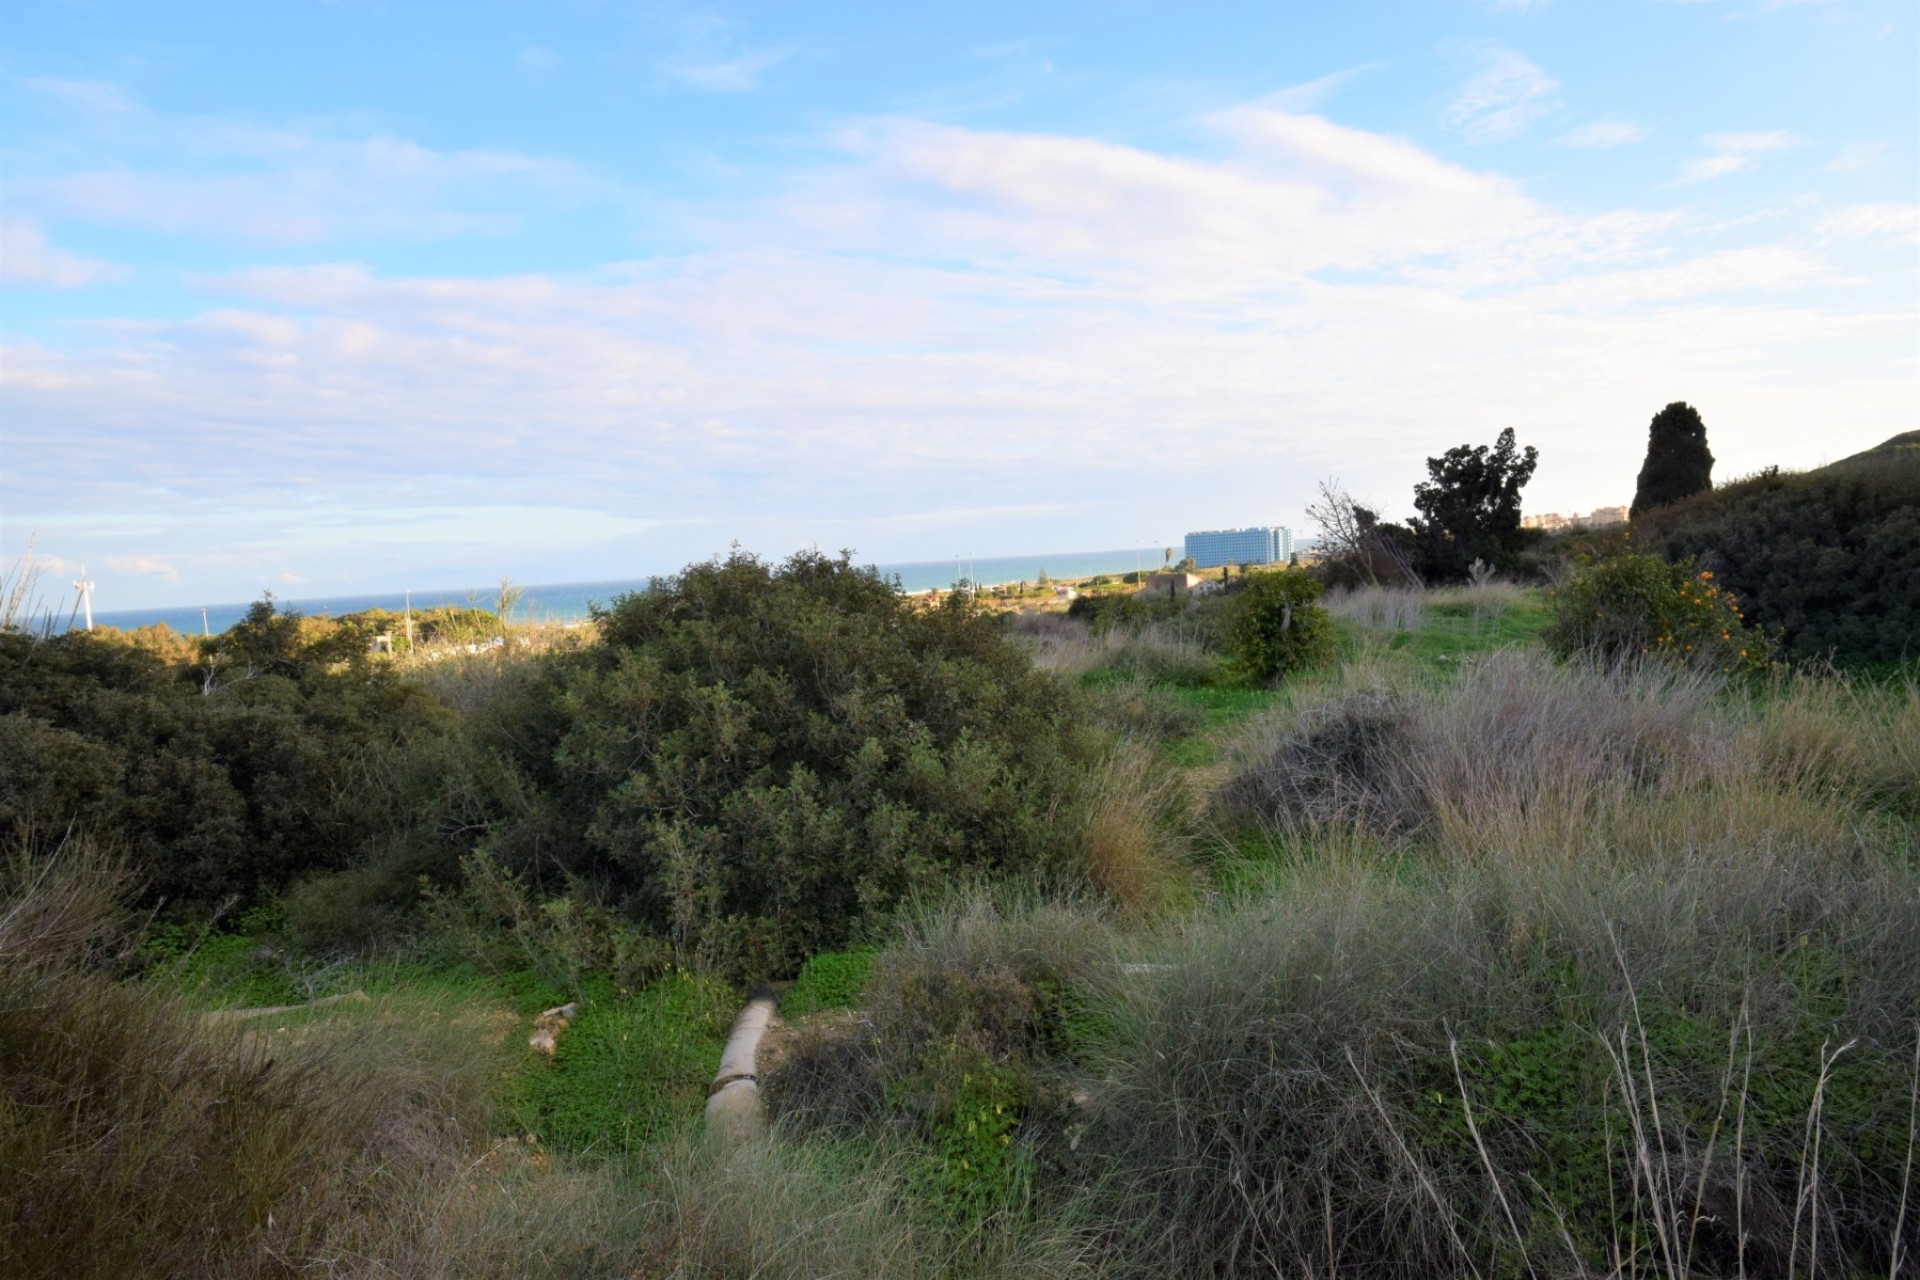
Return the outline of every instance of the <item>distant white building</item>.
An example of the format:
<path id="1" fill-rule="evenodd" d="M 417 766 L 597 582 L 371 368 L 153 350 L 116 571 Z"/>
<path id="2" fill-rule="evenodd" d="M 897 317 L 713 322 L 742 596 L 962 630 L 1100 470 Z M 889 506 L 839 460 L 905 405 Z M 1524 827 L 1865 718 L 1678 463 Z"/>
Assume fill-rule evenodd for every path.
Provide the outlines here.
<path id="1" fill-rule="evenodd" d="M 1191 532 L 1184 536 L 1185 555 L 1199 568 L 1221 567 L 1228 564 L 1243 565 L 1286 564 L 1294 552 L 1292 530 L 1281 525 L 1237 529 Z"/>

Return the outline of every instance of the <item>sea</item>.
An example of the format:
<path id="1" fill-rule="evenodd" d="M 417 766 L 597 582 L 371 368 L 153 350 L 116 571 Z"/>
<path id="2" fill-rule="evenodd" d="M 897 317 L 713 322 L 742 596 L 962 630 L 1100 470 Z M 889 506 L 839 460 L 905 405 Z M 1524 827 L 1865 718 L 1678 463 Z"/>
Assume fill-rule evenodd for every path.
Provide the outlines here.
<path id="1" fill-rule="evenodd" d="M 1043 575 L 1056 579 L 1078 579 L 1160 567 L 1164 557 L 1161 547 L 879 564 L 875 568 L 906 594 L 949 589 L 964 578 L 986 586 L 1035 581 Z M 490 608 L 498 593 L 498 583 L 471 587 L 414 590 L 410 592 L 310 598 L 276 597 L 276 606 L 304 614 L 338 616 L 378 608 L 398 612 L 408 605 L 417 610 L 447 605 Z M 647 589 L 652 579 L 641 578 L 560 584 L 526 585 L 514 619 L 527 622 L 564 623 L 586 619 L 590 604 L 608 605 L 621 594 Z M 160 623 L 186 634 L 220 633 L 241 619 L 252 602 L 230 602 L 182 607 L 94 611 L 95 625 L 129 629 Z M 79 618 L 62 613 L 54 626 L 79 627 Z"/>

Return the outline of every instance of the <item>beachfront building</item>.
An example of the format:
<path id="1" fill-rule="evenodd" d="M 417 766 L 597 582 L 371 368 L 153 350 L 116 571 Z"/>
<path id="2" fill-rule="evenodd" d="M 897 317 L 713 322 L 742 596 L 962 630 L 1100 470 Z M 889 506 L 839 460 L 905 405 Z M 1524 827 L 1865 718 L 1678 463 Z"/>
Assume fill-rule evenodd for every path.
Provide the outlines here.
<path id="1" fill-rule="evenodd" d="M 1230 563 L 1243 566 L 1287 563 L 1294 552 L 1291 529 L 1280 526 L 1268 526 L 1186 533 L 1184 543 L 1185 555 L 1199 568 L 1219 567 Z"/>

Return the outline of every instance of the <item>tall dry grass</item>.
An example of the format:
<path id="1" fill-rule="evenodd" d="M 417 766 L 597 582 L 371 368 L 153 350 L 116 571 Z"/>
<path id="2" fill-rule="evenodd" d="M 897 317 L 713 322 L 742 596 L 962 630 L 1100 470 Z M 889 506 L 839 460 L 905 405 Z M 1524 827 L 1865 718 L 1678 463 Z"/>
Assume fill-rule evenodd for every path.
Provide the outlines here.
<path id="1" fill-rule="evenodd" d="M 430 1274 L 425 1247 L 469 1196 L 474 1160 L 488 1149 L 491 1100 L 513 1048 L 496 1023 L 445 1017 L 426 1007 L 384 1004 L 364 1014 L 292 1026 L 206 1021 L 160 979 L 138 981 L 120 970 L 131 940 L 119 903 L 130 886 L 124 871 L 84 841 L 70 838 L 51 860 L 12 856 L 0 881 L 0 1275 L 46 1276 L 363 1274 L 376 1257 L 395 1274 Z"/>
<path id="2" fill-rule="evenodd" d="M 1903 1204 L 1902 1168 L 1913 1152 L 1905 1118 L 1920 1000 L 1920 886 L 1911 867 L 1763 852 L 1751 857 L 1683 855 L 1637 870 L 1560 861 L 1448 866 L 1424 877 L 1372 863 L 1301 868 L 1228 912 L 1182 918 L 1162 934 L 1161 967 L 1120 992 L 1108 1051 L 1093 1069 L 1098 1110 L 1087 1140 L 1124 1274 L 1344 1276 L 1563 1275 L 1858 1275 L 1888 1264 Z"/>
<path id="3" fill-rule="evenodd" d="M 688 1140 L 662 1155 L 663 1178 L 630 1274 L 672 1280 L 732 1280 L 737 1277 L 789 1280 L 1080 1280 L 1106 1271 L 1091 1234 L 1069 1216 L 997 1215 L 957 1228 L 928 1213 L 909 1148 L 897 1141 L 836 1142 L 789 1137 L 723 1152 Z"/>
<path id="4" fill-rule="evenodd" d="M 1365 660 L 1275 711 L 1246 734 L 1215 810 L 1222 827 L 1265 829 L 1278 852 L 1264 883 L 1228 911 L 1177 917 L 1160 942 L 1166 967 L 1122 994 L 1091 1148 L 1109 1161 L 1111 1206 L 1132 1274 L 1813 1276 L 1885 1270 L 1908 1211 L 1915 1039 L 1920 1032 L 1920 870 L 1914 859 L 1914 687 L 1789 676 L 1755 690 L 1669 667 L 1556 665 L 1537 654 L 1502 650 L 1443 680 Z"/>
<path id="5" fill-rule="evenodd" d="M 1197 627 L 1170 621 L 1155 621 L 1133 626 L 1116 626 L 1095 630 L 1080 620 L 1046 613 L 1022 613 L 1014 619 L 1013 634 L 1027 645 L 1037 667 L 1075 678 L 1103 669 L 1173 684 L 1204 682 L 1220 665 Z"/>
<path id="6" fill-rule="evenodd" d="M 1161 908 L 1194 885 L 1195 875 L 1181 822 L 1188 804 L 1178 773 L 1165 767 L 1146 744 L 1124 739 L 1113 742 L 1084 778 L 1068 818 L 1078 832 L 1075 853 L 1077 874 L 1126 914 L 1139 915 Z"/>
<path id="7" fill-rule="evenodd" d="M 1359 586 L 1355 587 L 1337 587 L 1325 593 L 1319 602 L 1333 616 L 1371 634 L 1387 636 L 1418 631 L 1423 623 L 1429 593 L 1419 588 L 1404 587 Z"/>
<path id="8" fill-rule="evenodd" d="M 1798 849 L 1832 856 L 1857 850 L 1865 837 L 1853 803 L 1911 804 L 1915 693 L 1841 681 L 1785 681 L 1744 701 L 1713 675 L 1649 663 L 1603 668 L 1581 663 L 1557 664 L 1533 651 L 1504 650 L 1467 665 L 1452 681 L 1362 664 L 1319 695 L 1279 711 L 1252 729 L 1238 746 L 1239 768 L 1216 799 L 1222 822 L 1264 824 L 1293 838 L 1346 826 L 1407 839 L 1446 856 L 1482 861 L 1588 858 L 1629 862 L 1682 850 Z"/>

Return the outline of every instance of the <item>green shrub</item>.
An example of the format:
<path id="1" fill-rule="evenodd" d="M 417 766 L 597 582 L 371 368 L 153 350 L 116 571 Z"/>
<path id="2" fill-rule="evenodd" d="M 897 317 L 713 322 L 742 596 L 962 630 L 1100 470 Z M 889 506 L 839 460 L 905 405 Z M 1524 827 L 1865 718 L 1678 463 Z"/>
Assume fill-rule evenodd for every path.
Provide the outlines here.
<path id="1" fill-rule="evenodd" d="M 556 716 L 521 738 L 545 801 L 528 820 L 497 825 L 490 844 L 510 871 L 604 885 L 630 920 L 671 944 L 681 963 L 756 979 L 792 970 L 805 955 L 843 946 L 913 893 L 949 883 L 954 876 L 1063 864 L 1075 834 L 1054 821 L 1058 797 L 1070 792 L 1097 744 L 1079 724 L 1073 691 L 1039 671 L 993 616 L 958 592 L 931 610 L 908 602 L 873 570 L 806 552 L 776 567 L 737 552 L 621 598 L 598 618 L 604 643 L 557 669 Z"/>
<path id="2" fill-rule="evenodd" d="M 1333 653 L 1334 629 L 1327 611 L 1315 602 L 1324 589 L 1319 581 L 1300 570 L 1287 569 L 1252 574 L 1244 587 L 1230 598 L 1225 608 L 1224 626 L 1226 648 L 1231 662 L 1245 678 L 1268 683 L 1283 675 L 1327 660 Z"/>
<path id="3" fill-rule="evenodd" d="M 301 877 L 379 861 L 405 885 L 439 858 L 449 867 L 459 844 L 435 837 L 449 795 L 467 786 L 439 746 L 452 736 L 456 724 L 425 692 L 324 627 L 276 611 L 264 600 L 233 631 L 204 646 L 193 666 L 169 661 L 127 638 L 79 632 L 44 638 L 0 633 L 0 829 L 32 830 L 54 840 L 71 824 L 128 853 L 144 882 L 149 903 L 164 900 L 175 913 L 262 902 Z"/>
<path id="4" fill-rule="evenodd" d="M 1773 650 L 1773 642 L 1760 628 L 1747 624 L 1735 594 L 1719 586 L 1712 571 L 1695 572 L 1652 555 L 1625 552 L 1597 561 L 1578 572 L 1552 599 L 1553 621 L 1548 633 L 1549 643 L 1562 655 L 1589 651 L 1611 662 L 1628 657 L 1651 657 L 1729 672 L 1764 670 Z"/>

